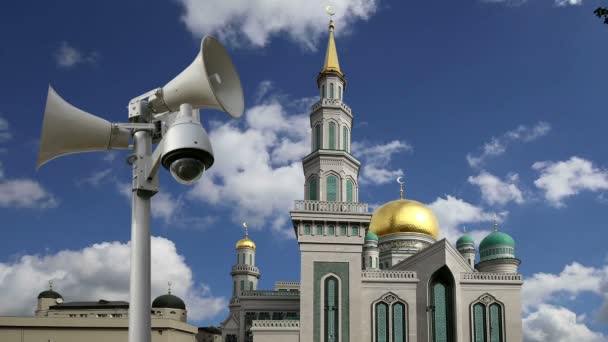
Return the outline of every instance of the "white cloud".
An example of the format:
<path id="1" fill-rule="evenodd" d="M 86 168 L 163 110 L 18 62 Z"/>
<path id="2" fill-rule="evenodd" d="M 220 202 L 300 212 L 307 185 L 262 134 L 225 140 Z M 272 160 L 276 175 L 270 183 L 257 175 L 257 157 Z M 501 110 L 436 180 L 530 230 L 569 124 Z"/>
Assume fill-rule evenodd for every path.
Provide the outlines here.
<path id="1" fill-rule="evenodd" d="M 7 120 L 0 116 L 0 143 L 4 143 L 12 138 L 12 134 L 9 130 L 9 125 Z"/>
<path id="2" fill-rule="evenodd" d="M 152 217 L 162 219 L 165 224 L 174 223 L 180 220 L 190 220 L 195 219 L 190 217 L 179 217 L 184 204 L 181 197 L 176 198 L 170 193 L 164 189 L 161 188 L 152 198 L 151 203 L 151 213 Z M 121 182 L 114 178 L 112 181 L 114 184 L 118 193 L 125 197 L 129 201 L 131 201 L 133 193 L 131 183 Z"/>
<path id="3" fill-rule="evenodd" d="M 462 227 L 466 224 L 477 224 L 494 221 L 494 219 L 503 220 L 506 216 L 508 212 L 502 212 L 498 213 L 492 212 L 486 212 L 482 208 L 469 203 L 463 200 L 447 194 L 445 198 L 438 198 L 433 202 L 428 205 L 436 216 L 440 226 L 440 235 L 446 238 L 453 243 L 462 235 Z M 479 229 L 470 229 L 471 227 L 467 225 L 467 231 L 475 240 L 478 245 L 491 230 Z M 488 228 L 491 225 L 487 224 Z"/>
<path id="4" fill-rule="evenodd" d="M 315 49 L 315 43 L 322 33 L 327 32 L 328 18 L 324 10 L 328 2 L 319 0 L 299 1 L 236 0 L 214 2 L 193 0 L 178 0 L 183 6 L 184 12 L 181 17 L 188 30 L 198 37 L 208 34 L 217 35 L 221 40 L 236 44 L 244 42 L 255 47 L 262 47 L 267 45 L 271 37 L 284 33 L 292 40 L 297 42 L 308 49 Z M 335 8 L 336 14 L 333 19 L 339 26 L 338 32 L 348 31 L 353 24 L 360 20 L 366 20 L 377 11 L 377 0 L 335 0 L 330 3 Z"/>
<path id="5" fill-rule="evenodd" d="M 362 164 L 361 174 L 359 179 L 362 184 L 368 183 L 375 184 L 385 184 L 394 180 L 398 177 L 403 175 L 403 169 L 392 169 L 388 166 L 394 154 L 413 151 L 413 147 L 404 141 L 394 140 L 384 144 L 372 144 L 368 142 L 353 142 L 351 147 L 353 155 L 361 158 Z"/>
<path id="6" fill-rule="evenodd" d="M 480 148 L 481 151 L 476 155 L 471 153 L 467 154 L 466 158 L 469 165 L 476 168 L 483 166 L 487 158 L 495 157 L 505 153 L 509 144 L 519 141 L 524 142 L 530 142 L 544 136 L 549 133 L 551 129 L 551 125 L 545 122 L 539 122 L 535 125 L 531 127 L 523 125 L 518 126 L 516 129 L 506 132 L 499 138 L 494 137 Z"/>
<path id="7" fill-rule="evenodd" d="M 99 58 L 99 54 L 97 52 L 85 53 L 70 45 L 65 41 L 63 41 L 60 46 L 54 54 L 57 65 L 63 68 L 68 68 L 73 67 L 79 64 L 93 64 L 97 62 Z"/>
<path id="8" fill-rule="evenodd" d="M 582 5 L 583 1 L 581 0 L 555 0 L 555 5 L 559 7 L 571 6 Z"/>
<path id="9" fill-rule="evenodd" d="M 33 208 L 44 209 L 56 207 L 58 205 L 58 201 L 53 195 L 43 188 L 41 184 L 36 181 L 28 179 L 7 179 L 0 181 L 0 207 L 9 208 Z"/>
<path id="10" fill-rule="evenodd" d="M 522 319 L 525 342 L 544 342 L 548 341 L 555 342 L 570 342 L 574 341 L 581 342 L 604 342 L 608 340 L 608 336 L 598 332 L 591 331 L 585 324 L 580 322 L 580 316 L 564 307 L 557 306 L 546 304 L 541 304 L 536 309 L 536 311 L 532 312 Z"/>
<path id="11" fill-rule="evenodd" d="M 3 298 L 0 308 L 0 315 L 34 315 L 37 294 L 44 290 L 48 281 L 53 279 L 57 291 L 68 301 L 96 300 L 100 299 L 113 300 L 129 300 L 130 244 L 115 242 L 103 242 L 77 250 L 65 250 L 49 255 L 24 255 L 14 262 L 0 263 L 0 292 Z M 192 272 L 182 256 L 178 254 L 175 244 L 170 240 L 160 237 L 152 237 L 152 298 L 167 292 L 167 281 L 173 282 L 172 293 L 182 298 L 187 306 L 189 320 L 199 321 L 215 317 L 227 307 L 227 300 L 222 297 L 213 297 L 205 284 L 194 284 Z"/>
<path id="12" fill-rule="evenodd" d="M 308 114 L 295 109 L 296 113 L 290 113 L 293 102 L 303 105 L 310 100 L 294 101 L 274 95 L 268 99 L 263 97 L 262 102 L 247 110 L 245 114 L 246 121 L 240 122 L 212 123 L 209 133 L 216 158 L 215 163 L 205 174 L 199 183 L 188 193 L 188 197 L 208 203 L 227 207 L 233 209 L 233 220 L 237 222 L 248 221 L 252 227 L 261 226 L 268 220 L 272 222 L 270 227 L 283 236 L 293 237 L 293 232 L 288 220 L 288 212 L 293 206 L 294 200 L 302 198 L 304 181 L 301 158 L 310 152 L 310 126 Z M 268 93 L 267 84 L 263 82 L 261 92 Z"/>
<path id="13" fill-rule="evenodd" d="M 545 192 L 544 196 L 547 201 L 557 207 L 564 206 L 563 199 L 577 194 L 582 191 L 599 191 L 608 189 L 608 170 L 599 169 L 593 166 L 592 162 L 575 156 L 567 160 L 555 162 L 549 161 L 535 162 L 531 167 L 540 172 L 539 178 L 534 181 L 535 186 Z"/>
<path id="14" fill-rule="evenodd" d="M 524 203 L 523 192 L 517 187 L 518 179 L 518 174 L 512 174 L 507 177 L 506 182 L 486 171 L 481 171 L 476 177 L 470 176 L 468 179 L 469 183 L 479 186 L 483 200 L 491 205 L 504 205 L 512 201 L 519 204 Z"/>
<path id="15" fill-rule="evenodd" d="M 77 185 L 87 184 L 95 187 L 99 186 L 102 182 L 106 180 L 111 176 L 112 170 L 113 169 L 109 168 L 94 173 L 76 182 Z"/>

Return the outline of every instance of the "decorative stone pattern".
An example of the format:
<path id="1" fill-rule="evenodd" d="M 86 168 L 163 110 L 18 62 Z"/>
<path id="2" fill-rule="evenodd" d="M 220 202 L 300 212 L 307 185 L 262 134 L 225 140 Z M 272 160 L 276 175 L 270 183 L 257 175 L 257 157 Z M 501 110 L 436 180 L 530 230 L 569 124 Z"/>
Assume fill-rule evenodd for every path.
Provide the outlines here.
<path id="1" fill-rule="evenodd" d="M 242 291 L 241 293 L 241 297 L 249 296 L 258 297 L 298 297 L 300 296 L 299 292 L 295 291 L 282 291 L 262 290 L 256 290 L 252 291 Z"/>
<path id="2" fill-rule="evenodd" d="M 299 320 L 254 320 L 252 323 L 252 328 L 266 328 L 270 327 L 281 328 L 299 328 Z"/>
<path id="3" fill-rule="evenodd" d="M 365 279 L 417 279 L 416 272 L 412 271 L 402 271 L 380 270 L 363 270 L 362 273 L 362 278 Z"/>
<path id="4" fill-rule="evenodd" d="M 522 281 L 522 275 L 517 273 L 510 274 L 508 273 L 497 273 L 475 272 L 469 273 L 461 273 L 461 280 L 484 280 L 507 281 Z"/>
<path id="5" fill-rule="evenodd" d="M 353 114 L 351 112 L 351 108 L 345 104 L 342 100 L 336 99 L 334 99 L 324 98 L 312 105 L 311 110 L 311 112 L 314 112 L 320 108 L 325 106 L 330 107 L 337 107 L 341 108 L 346 112 L 349 114 Z"/>
<path id="6" fill-rule="evenodd" d="M 382 252 L 389 250 L 392 250 L 402 248 L 421 250 L 429 246 L 430 244 L 421 241 L 409 240 L 402 240 L 400 241 L 392 241 L 380 244 L 379 249 Z"/>

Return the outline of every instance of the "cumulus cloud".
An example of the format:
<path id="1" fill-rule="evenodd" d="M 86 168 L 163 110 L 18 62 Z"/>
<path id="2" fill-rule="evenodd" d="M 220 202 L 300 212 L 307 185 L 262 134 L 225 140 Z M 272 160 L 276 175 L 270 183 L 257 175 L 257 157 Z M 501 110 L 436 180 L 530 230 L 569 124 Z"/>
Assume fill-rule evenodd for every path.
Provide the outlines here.
<path id="1" fill-rule="evenodd" d="M 173 223 L 177 223 L 178 217 L 182 209 L 184 204 L 181 197 L 176 197 L 164 189 L 161 188 L 152 198 L 151 203 L 151 213 L 152 217 L 162 219 L 165 224 Z M 131 183 L 118 181 L 116 178 L 112 178 L 111 180 L 119 194 L 123 195 L 130 202 L 132 198 L 132 187 Z M 179 217 L 179 220 L 192 220 L 195 218 L 187 217 Z"/>
<path id="2" fill-rule="evenodd" d="M 9 130 L 9 126 L 8 121 L 4 118 L 0 116 L 0 143 L 4 143 L 12 138 L 12 134 Z"/>
<path id="3" fill-rule="evenodd" d="M 328 19 L 323 8 L 329 3 L 319 0 L 297 1 L 236 0 L 215 2 L 192 0 L 178 0 L 184 8 L 181 19 L 191 33 L 197 37 L 201 37 L 206 34 L 212 34 L 218 36 L 221 40 L 236 44 L 244 43 L 256 47 L 265 47 L 272 37 L 281 34 L 285 34 L 292 40 L 309 49 L 315 49 L 315 42 L 323 33 L 327 32 Z M 340 28 L 337 32 L 348 31 L 356 21 L 366 20 L 376 12 L 378 5 L 378 0 L 335 0 L 330 3 L 335 9 L 336 14 L 333 18 Z"/>
<path id="4" fill-rule="evenodd" d="M 555 5 L 559 7 L 571 6 L 582 5 L 583 0 L 555 0 Z"/>
<path id="5" fill-rule="evenodd" d="M 7 179 L 3 180 L 0 180 L 0 207 L 9 208 L 33 208 L 42 209 L 53 208 L 58 205 L 57 199 L 42 186 L 39 182 L 29 179 Z"/>
<path id="6" fill-rule="evenodd" d="M 0 292 L 4 298 L 0 311 L 0 315 L 24 315 L 31 316 L 35 310 L 37 294 L 44 290 L 48 281 L 53 280 L 56 289 L 66 301 L 129 300 L 130 247 L 130 243 L 112 242 L 103 242 L 77 250 L 64 250 L 50 255 L 23 255 L 13 262 L 0 263 Z M 224 297 L 213 297 L 208 287 L 204 283 L 196 284 L 193 279 L 192 271 L 181 255 L 177 251 L 175 244 L 170 240 L 160 237 L 152 237 L 151 246 L 153 251 L 151 260 L 152 270 L 152 298 L 166 293 L 167 283 L 172 282 L 172 293 L 184 299 L 187 306 L 189 319 L 195 321 L 213 318 L 223 311 L 227 303 Z"/>
<path id="7" fill-rule="evenodd" d="M 462 235 L 462 227 L 467 224 L 467 231 L 475 240 L 477 244 L 491 231 L 488 229 L 471 229 L 469 225 L 490 222 L 497 220 L 502 221 L 506 216 L 508 212 L 502 212 L 498 213 L 486 211 L 482 208 L 450 195 L 446 195 L 444 199 L 440 197 L 428 205 L 437 218 L 441 229 L 439 233 L 453 243 Z M 489 227 L 491 224 L 485 224 Z"/>
<path id="8" fill-rule="evenodd" d="M 545 304 L 541 304 L 532 312 L 522 320 L 524 335 L 524 341 L 529 342 L 544 342 L 548 341 L 557 342 L 569 342 L 573 341 L 582 342 L 604 342 L 608 340 L 608 336 L 601 333 L 590 330 L 585 324 L 580 322 L 580 316 L 564 307 Z"/>
<path id="9" fill-rule="evenodd" d="M 395 154 L 412 151 L 414 149 L 406 141 L 394 140 L 384 144 L 372 144 L 366 141 L 360 142 L 353 142 L 351 146 L 353 155 L 361 158 L 362 164 L 361 174 L 359 179 L 362 184 L 385 184 L 394 180 L 398 177 L 403 175 L 403 170 L 399 168 L 395 169 L 390 168 L 389 164 Z"/>
<path id="10" fill-rule="evenodd" d="M 510 202 L 514 202 L 520 204 L 524 202 L 523 194 L 517 185 L 518 181 L 518 174 L 510 174 L 505 181 L 502 180 L 486 171 L 482 171 L 476 176 L 470 176 L 468 179 L 469 183 L 479 186 L 483 200 L 490 205 L 504 205 Z"/>
<path id="11" fill-rule="evenodd" d="M 59 67 L 66 68 L 70 68 L 80 64 L 93 64 L 97 62 L 99 58 L 99 54 L 97 52 L 85 53 L 72 46 L 65 41 L 63 41 L 60 47 L 55 51 L 54 55 L 56 62 Z"/>
<path id="12" fill-rule="evenodd" d="M 585 159 L 574 156 L 567 160 L 555 162 L 549 161 L 535 162 L 531 167 L 541 173 L 539 178 L 534 181 L 535 186 L 544 191 L 545 199 L 551 204 L 556 207 L 560 207 L 564 206 L 563 199 L 577 194 L 583 191 L 590 191 L 595 192 L 608 189 L 608 170 L 600 169 L 594 166 L 592 162 Z"/>
<path id="13" fill-rule="evenodd" d="M 490 141 L 485 143 L 478 149 L 481 151 L 476 154 L 471 153 L 467 154 L 466 158 L 469 165 L 475 168 L 483 166 L 487 159 L 501 155 L 506 152 L 509 145 L 515 142 L 530 142 L 544 136 L 549 133 L 551 129 L 551 124 L 544 122 L 540 122 L 531 127 L 523 125 L 518 126 L 516 129 L 509 131 L 498 137 L 493 137 Z"/>

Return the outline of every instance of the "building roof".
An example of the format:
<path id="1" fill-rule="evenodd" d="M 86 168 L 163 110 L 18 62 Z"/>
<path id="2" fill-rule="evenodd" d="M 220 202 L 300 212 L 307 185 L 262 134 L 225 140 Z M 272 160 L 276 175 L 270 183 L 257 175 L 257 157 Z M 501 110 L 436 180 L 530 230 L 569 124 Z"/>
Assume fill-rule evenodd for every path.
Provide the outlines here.
<path id="1" fill-rule="evenodd" d="M 462 236 L 456 241 L 456 245 L 458 246 L 464 244 L 474 244 L 474 240 L 470 235 L 466 235 L 466 234 Z"/>
<path id="2" fill-rule="evenodd" d="M 368 231 L 365 237 L 365 240 L 373 240 L 378 241 L 378 236 L 372 232 L 370 231 Z"/>
<path id="3" fill-rule="evenodd" d="M 158 297 L 152 302 L 152 308 L 172 308 L 177 309 L 186 310 L 186 306 L 182 299 L 174 295 L 170 294 L 166 294 Z"/>
<path id="4" fill-rule="evenodd" d="M 198 328 L 199 332 L 202 331 L 213 334 L 221 334 L 221 330 L 217 327 L 216 327 L 210 326 L 212 327 L 200 327 Z"/>
<path id="5" fill-rule="evenodd" d="M 507 234 L 499 231 L 495 231 L 490 234 L 484 238 L 480 244 L 479 249 L 481 250 L 495 246 L 500 246 L 504 245 L 513 247 L 515 246 L 515 242 L 512 237 Z"/>
<path id="6" fill-rule="evenodd" d="M 59 293 L 52 290 L 47 290 L 40 293 L 37 298 L 39 299 L 44 298 L 49 298 L 54 299 L 63 298 Z"/>

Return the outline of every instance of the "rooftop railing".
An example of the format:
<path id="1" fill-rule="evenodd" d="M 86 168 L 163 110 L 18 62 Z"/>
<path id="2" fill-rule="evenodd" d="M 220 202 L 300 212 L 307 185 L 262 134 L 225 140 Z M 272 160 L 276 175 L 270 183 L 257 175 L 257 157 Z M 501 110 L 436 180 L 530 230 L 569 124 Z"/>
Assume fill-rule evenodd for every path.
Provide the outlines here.
<path id="1" fill-rule="evenodd" d="M 322 106 L 331 106 L 343 108 L 347 113 L 351 114 L 351 110 L 350 107 L 345 104 L 342 100 L 338 99 L 332 99 L 324 98 L 312 105 L 311 110 L 314 111 L 321 107 Z"/>
<path id="2" fill-rule="evenodd" d="M 295 200 L 294 211 L 324 212 L 343 213 L 368 213 L 368 203 L 346 202 L 323 201 L 301 200 Z"/>
<path id="3" fill-rule="evenodd" d="M 499 273 L 477 272 L 471 272 L 467 273 L 461 273 L 461 280 L 478 280 L 485 281 L 489 280 L 502 281 L 522 281 L 522 275 L 517 273 Z"/>

